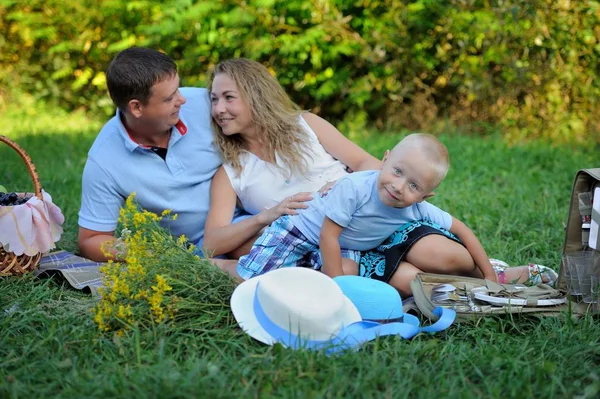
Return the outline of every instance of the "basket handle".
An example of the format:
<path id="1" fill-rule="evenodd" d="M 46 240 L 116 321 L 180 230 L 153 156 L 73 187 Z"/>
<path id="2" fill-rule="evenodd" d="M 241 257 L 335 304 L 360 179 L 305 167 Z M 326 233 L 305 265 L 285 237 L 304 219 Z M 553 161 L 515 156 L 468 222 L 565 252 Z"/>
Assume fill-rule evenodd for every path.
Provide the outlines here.
<path id="1" fill-rule="evenodd" d="M 35 195 L 41 200 L 43 200 L 41 190 L 41 185 L 38 174 L 32 161 L 28 154 L 15 142 L 3 135 L 0 135 L 0 142 L 4 142 L 18 153 L 23 160 L 25 164 L 33 182 Z"/>

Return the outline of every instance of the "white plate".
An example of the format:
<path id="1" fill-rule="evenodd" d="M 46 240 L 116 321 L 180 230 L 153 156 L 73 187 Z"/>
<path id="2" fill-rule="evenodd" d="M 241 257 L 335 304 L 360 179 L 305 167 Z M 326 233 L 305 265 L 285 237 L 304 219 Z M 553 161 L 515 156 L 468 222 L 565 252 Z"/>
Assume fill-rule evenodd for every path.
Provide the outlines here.
<path id="1" fill-rule="evenodd" d="M 476 299 L 487 302 L 493 305 L 502 306 L 506 305 L 517 306 L 527 306 L 527 300 L 519 298 L 509 298 L 495 297 L 488 295 L 488 291 L 486 287 L 479 287 L 472 290 Z M 551 306 L 563 304 L 567 302 L 567 298 L 548 299 L 544 299 L 538 300 L 536 306 Z"/>
<path id="2" fill-rule="evenodd" d="M 435 292 L 452 292 L 456 290 L 456 287 L 451 284 L 445 283 L 447 284 L 440 284 L 433 287 L 432 291 Z"/>

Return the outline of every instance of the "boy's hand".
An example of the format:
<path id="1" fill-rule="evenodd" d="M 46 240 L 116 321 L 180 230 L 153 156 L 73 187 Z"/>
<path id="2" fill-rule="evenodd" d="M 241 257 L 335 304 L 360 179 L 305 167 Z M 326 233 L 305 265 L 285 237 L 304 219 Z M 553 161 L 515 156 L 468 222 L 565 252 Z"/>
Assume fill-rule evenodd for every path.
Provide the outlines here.
<path id="1" fill-rule="evenodd" d="M 483 275 L 484 279 L 492 281 L 498 283 L 498 279 L 496 273 L 494 272 L 490 274 L 488 272 L 487 276 L 486 274 Z"/>
<path id="2" fill-rule="evenodd" d="M 483 278 L 497 283 L 498 282 L 498 278 L 496 273 L 488 258 L 486 258 L 483 266 L 478 265 L 477 267 L 482 271 L 483 277 Z"/>

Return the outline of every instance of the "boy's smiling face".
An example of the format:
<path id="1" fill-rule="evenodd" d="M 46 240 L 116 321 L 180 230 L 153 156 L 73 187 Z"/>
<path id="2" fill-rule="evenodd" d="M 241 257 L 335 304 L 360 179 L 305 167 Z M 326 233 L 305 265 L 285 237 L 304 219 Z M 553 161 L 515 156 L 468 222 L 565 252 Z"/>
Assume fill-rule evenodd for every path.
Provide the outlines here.
<path id="1" fill-rule="evenodd" d="M 382 162 L 382 167 L 378 179 L 378 194 L 380 199 L 385 205 L 398 208 L 405 208 L 433 196 L 433 190 L 438 183 L 438 176 L 434 168 L 424 155 L 421 149 L 416 146 L 400 146 L 395 147 L 391 152 L 387 150 Z"/>

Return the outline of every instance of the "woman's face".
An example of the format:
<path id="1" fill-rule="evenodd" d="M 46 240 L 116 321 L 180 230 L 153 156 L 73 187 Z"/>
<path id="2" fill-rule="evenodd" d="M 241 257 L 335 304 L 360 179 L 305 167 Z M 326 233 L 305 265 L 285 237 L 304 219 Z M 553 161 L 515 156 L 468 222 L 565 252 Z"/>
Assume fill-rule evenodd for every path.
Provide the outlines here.
<path id="1" fill-rule="evenodd" d="M 249 107 L 247 103 L 242 97 L 240 92 L 234 81 L 227 74 L 221 73 L 216 75 L 213 81 L 211 94 L 211 104 L 212 102 L 211 113 L 212 117 L 221 128 L 224 135 L 243 134 L 252 134 L 254 130 L 254 125 L 251 116 Z"/>

